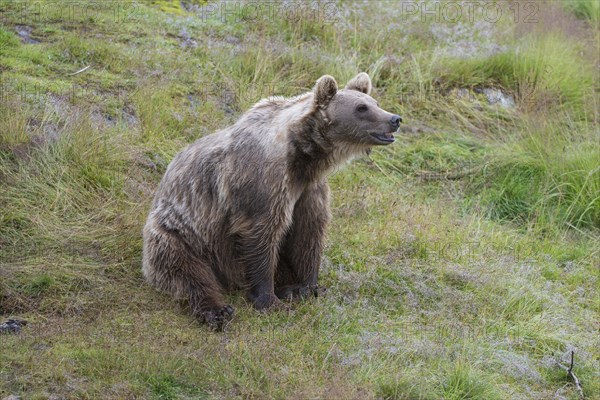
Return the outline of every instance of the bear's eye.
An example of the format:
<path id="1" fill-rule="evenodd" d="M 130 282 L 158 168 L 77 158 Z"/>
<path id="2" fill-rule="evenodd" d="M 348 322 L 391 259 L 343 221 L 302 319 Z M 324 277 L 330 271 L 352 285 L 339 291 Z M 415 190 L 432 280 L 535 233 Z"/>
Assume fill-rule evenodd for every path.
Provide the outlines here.
<path id="1" fill-rule="evenodd" d="M 368 107 L 366 105 L 362 104 L 363 105 L 360 105 L 355 109 L 359 112 L 364 112 L 368 111 Z"/>

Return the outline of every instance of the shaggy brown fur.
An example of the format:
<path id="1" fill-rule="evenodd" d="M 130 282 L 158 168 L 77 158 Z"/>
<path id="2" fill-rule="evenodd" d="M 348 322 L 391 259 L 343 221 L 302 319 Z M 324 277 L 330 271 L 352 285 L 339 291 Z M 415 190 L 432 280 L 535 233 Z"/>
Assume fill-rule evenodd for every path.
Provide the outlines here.
<path id="1" fill-rule="evenodd" d="M 290 99 L 279 97 L 261 101 L 248 111 L 232 126 L 198 140 L 177 154 L 169 166 L 158 189 L 144 230 L 143 273 L 149 282 L 176 297 L 188 300 L 193 314 L 214 328 L 220 328 L 233 317 L 233 308 L 224 302 L 224 292 L 244 288 L 255 307 L 262 310 L 282 304 L 279 299 L 309 295 L 317 292 L 317 279 L 325 237 L 326 226 L 330 218 L 327 173 L 353 157 L 367 152 L 372 146 L 391 143 L 401 119 L 379 108 L 377 102 L 370 97 L 371 81 L 367 74 L 361 73 L 348 83 L 345 89 L 339 91 L 335 79 L 326 75 L 319 79 L 313 91 Z"/>

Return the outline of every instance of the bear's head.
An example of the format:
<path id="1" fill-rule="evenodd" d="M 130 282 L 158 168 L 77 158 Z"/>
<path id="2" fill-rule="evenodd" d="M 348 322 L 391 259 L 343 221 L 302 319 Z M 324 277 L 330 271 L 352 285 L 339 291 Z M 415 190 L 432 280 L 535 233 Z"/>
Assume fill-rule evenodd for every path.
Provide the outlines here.
<path id="1" fill-rule="evenodd" d="M 386 145 L 394 142 L 393 134 L 399 127 L 402 120 L 400 116 L 388 112 L 379 107 L 378 102 L 370 96 L 372 86 L 370 78 L 364 71 L 349 81 L 344 89 L 339 90 L 335 79 L 328 75 L 324 75 L 318 80 L 314 89 L 314 105 L 328 124 L 326 135 L 333 141 L 369 146 L 376 145 Z"/>

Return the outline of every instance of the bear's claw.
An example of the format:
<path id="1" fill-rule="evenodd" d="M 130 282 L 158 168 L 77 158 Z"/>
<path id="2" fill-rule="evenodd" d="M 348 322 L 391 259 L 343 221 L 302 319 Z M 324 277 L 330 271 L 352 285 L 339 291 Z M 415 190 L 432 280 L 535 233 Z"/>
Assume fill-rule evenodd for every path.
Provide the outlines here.
<path id="1" fill-rule="evenodd" d="M 217 307 L 213 309 L 207 310 L 201 312 L 201 318 L 203 322 L 207 324 L 209 328 L 216 331 L 220 331 L 224 330 L 227 325 L 233 318 L 234 313 L 234 309 L 231 305 L 226 305 L 221 307 Z"/>
<path id="2" fill-rule="evenodd" d="M 277 297 L 283 300 L 296 300 L 308 298 L 313 296 L 316 297 L 321 297 L 326 293 L 326 288 L 322 286 L 316 285 L 288 285 L 290 286 L 285 286 L 276 290 Z"/>

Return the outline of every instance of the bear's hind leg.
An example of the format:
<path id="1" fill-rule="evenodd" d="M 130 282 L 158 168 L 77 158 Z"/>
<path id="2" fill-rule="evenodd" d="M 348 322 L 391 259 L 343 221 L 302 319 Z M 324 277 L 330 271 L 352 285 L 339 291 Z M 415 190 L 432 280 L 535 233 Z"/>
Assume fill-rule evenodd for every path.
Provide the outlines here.
<path id="1" fill-rule="evenodd" d="M 168 231 L 160 228 L 147 229 L 145 233 L 144 244 L 143 272 L 147 279 L 158 288 L 171 293 L 177 298 L 187 299 L 193 315 L 213 329 L 220 330 L 233 318 L 234 308 L 225 304 L 221 286 L 214 274 L 208 261 L 197 255 L 185 242 L 178 232 Z"/>

